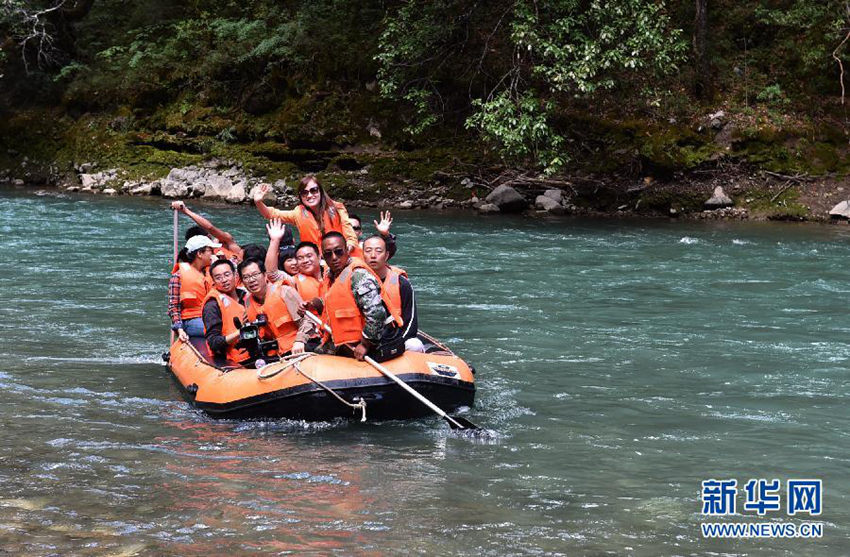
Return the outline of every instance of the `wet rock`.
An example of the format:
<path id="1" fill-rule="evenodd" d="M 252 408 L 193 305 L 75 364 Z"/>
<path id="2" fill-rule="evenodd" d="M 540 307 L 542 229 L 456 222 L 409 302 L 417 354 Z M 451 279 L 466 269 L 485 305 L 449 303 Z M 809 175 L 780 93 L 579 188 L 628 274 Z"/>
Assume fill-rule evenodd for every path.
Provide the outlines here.
<path id="1" fill-rule="evenodd" d="M 830 218 L 835 219 L 850 219 L 850 201 L 845 200 L 839 203 L 832 208 L 829 212 Z"/>
<path id="2" fill-rule="evenodd" d="M 396 208 L 401 209 L 412 209 L 414 206 L 414 202 L 409 200 L 405 200 L 396 204 Z"/>
<path id="3" fill-rule="evenodd" d="M 104 188 L 101 193 L 105 194 L 106 195 L 117 195 L 118 191 L 113 188 Z"/>
<path id="4" fill-rule="evenodd" d="M 161 181 L 161 192 L 163 197 L 170 198 L 184 198 L 189 196 L 189 187 L 187 183 L 180 180 L 172 179 L 172 172 L 167 177 Z"/>
<path id="5" fill-rule="evenodd" d="M 132 186 L 127 192 L 131 195 L 138 195 L 136 196 L 145 195 L 151 195 L 153 192 L 153 184 L 143 183 Z"/>
<path id="6" fill-rule="evenodd" d="M 21 179 L 15 179 L 11 182 L 16 186 L 22 186 L 24 185 L 24 181 Z"/>
<path id="7" fill-rule="evenodd" d="M 547 212 L 551 212 L 558 209 L 562 208 L 561 204 L 557 201 L 549 196 L 543 195 L 538 195 L 535 201 L 535 206 L 536 208 Z"/>
<path id="8" fill-rule="evenodd" d="M 564 199 L 563 190 L 557 189 L 547 189 L 543 194 L 543 195 L 555 201 L 559 204 L 562 204 Z"/>
<path id="9" fill-rule="evenodd" d="M 718 209 L 731 206 L 733 205 L 733 200 L 727 195 L 726 195 L 721 186 L 717 186 L 714 190 L 712 197 L 704 203 L 704 207 L 709 210 Z"/>
<path id="10" fill-rule="evenodd" d="M 507 185 L 500 185 L 491 192 L 485 199 L 486 203 L 497 206 L 501 212 L 511 213 L 512 212 L 520 212 L 527 207 L 527 203 L 523 196 L 513 188 Z"/>
<path id="11" fill-rule="evenodd" d="M 231 188 L 224 198 L 226 202 L 233 203 L 242 203 L 246 198 L 246 192 L 247 180 L 243 180 L 238 183 L 233 184 Z"/>
<path id="12" fill-rule="evenodd" d="M 223 200 L 227 198 L 234 186 L 232 181 L 225 175 L 219 174 L 212 174 L 205 179 L 203 197 L 208 199 Z M 244 189 L 242 193 L 244 198 Z"/>
<path id="13" fill-rule="evenodd" d="M 477 208 L 480 214 L 486 214 L 499 213 L 500 209 L 497 205 L 490 203 L 486 203 L 481 205 Z"/>
<path id="14" fill-rule="evenodd" d="M 80 174 L 81 185 L 83 189 L 91 189 L 97 185 L 97 177 L 93 174 L 87 174 L 83 173 L 85 174 Z"/>

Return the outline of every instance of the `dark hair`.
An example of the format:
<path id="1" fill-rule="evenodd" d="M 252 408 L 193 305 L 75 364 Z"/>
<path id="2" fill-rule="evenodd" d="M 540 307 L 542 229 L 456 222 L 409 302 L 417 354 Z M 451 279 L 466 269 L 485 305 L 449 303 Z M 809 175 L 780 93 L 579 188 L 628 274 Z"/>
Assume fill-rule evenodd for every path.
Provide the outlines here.
<path id="1" fill-rule="evenodd" d="M 297 189 L 297 193 L 301 206 L 307 208 L 301 200 L 303 191 L 309 186 L 310 182 L 314 182 L 320 191 L 320 202 L 318 208 L 318 214 L 314 215 L 318 224 L 320 231 L 320 235 L 325 235 L 325 227 L 323 215 L 327 214 L 331 222 L 338 214 L 334 201 L 328 196 L 323 187 L 316 177 L 317 176 L 311 174 L 303 177 L 299 182 Z"/>
<path id="2" fill-rule="evenodd" d="M 295 250 L 293 246 L 287 246 L 280 248 L 279 252 L 278 263 L 278 270 L 285 270 L 284 264 L 286 260 L 291 259 L 295 259 Z"/>
<path id="3" fill-rule="evenodd" d="M 316 253 L 317 257 L 320 256 L 320 251 L 319 247 L 315 244 L 311 242 L 307 241 L 303 241 L 296 245 L 295 248 L 296 255 L 302 248 L 307 247 L 311 249 Z"/>
<path id="4" fill-rule="evenodd" d="M 339 232 L 335 231 L 331 231 L 326 233 L 322 236 L 322 241 L 326 240 L 327 239 L 337 237 L 341 239 L 345 242 L 345 237 Z"/>
<path id="5" fill-rule="evenodd" d="M 388 248 L 386 238 L 379 234 L 374 234 L 366 238 L 363 240 L 364 247 L 366 242 L 372 239 L 380 239 L 384 244 L 385 251 Z"/>
<path id="6" fill-rule="evenodd" d="M 232 272 L 235 272 L 236 268 L 232 261 L 228 259 L 218 259 L 210 265 L 209 272 L 211 277 L 214 269 L 218 266 L 225 264 L 229 266 Z"/>
<path id="7" fill-rule="evenodd" d="M 242 277 L 244 269 L 248 266 L 252 264 L 258 265 L 259 269 L 262 273 L 266 272 L 265 266 L 263 261 L 259 259 L 253 258 L 249 258 L 242 261 L 238 266 L 238 270 L 240 277 Z"/>
<path id="8" fill-rule="evenodd" d="M 185 240 L 187 241 L 191 238 L 195 236 L 207 236 L 207 232 L 199 226 L 192 226 L 186 230 L 185 235 Z"/>
<path id="9" fill-rule="evenodd" d="M 264 261 L 267 253 L 267 247 L 257 244 L 252 243 L 242 246 L 243 252 L 243 260 L 252 259 L 256 259 Z"/>
<path id="10" fill-rule="evenodd" d="M 349 220 L 357 220 L 362 226 L 362 220 L 359 216 L 355 214 L 350 213 L 348 214 Z"/>
<path id="11" fill-rule="evenodd" d="M 191 252 L 187 252 L 187 248 L 183 248 L 178 256 L 178 261 L 184 261 L 189 263 L 193 263 L 197 257 L 199 253 L 209 246 L 204 247 L 200 248 Z M 181 255 L 183 258 L 185 259 L 181 259 Z"/>
<path id="12" fill-rule="evenodd" d="M 181 262 L 188 263 L 189 261 L 187 249 L 184 247 L 178 252 L 177 259 L 177 263 Z"/>

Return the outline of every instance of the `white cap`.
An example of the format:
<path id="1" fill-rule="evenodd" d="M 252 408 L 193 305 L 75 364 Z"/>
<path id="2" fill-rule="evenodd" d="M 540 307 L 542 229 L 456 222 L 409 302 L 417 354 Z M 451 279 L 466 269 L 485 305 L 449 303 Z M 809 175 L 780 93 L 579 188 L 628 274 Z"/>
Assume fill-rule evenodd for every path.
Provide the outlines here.
<path id="1" fill-rule="evenodd" d="M 190 253 L 207 247 L 216 248 L 221 247 L 221 244 L 214 242 L 204 235 L 197 235 L 190 238 L 186 243 L 185 248 Z"/>

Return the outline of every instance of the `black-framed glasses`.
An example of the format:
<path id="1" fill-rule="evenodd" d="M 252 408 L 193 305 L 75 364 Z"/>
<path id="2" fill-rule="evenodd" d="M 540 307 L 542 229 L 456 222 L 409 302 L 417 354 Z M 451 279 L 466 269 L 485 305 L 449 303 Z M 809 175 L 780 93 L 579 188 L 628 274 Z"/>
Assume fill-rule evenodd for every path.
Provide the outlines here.
<path id="1" fill-rule="evenodd" d="M 302 191 L 301 194 L 302 196 L 317 195 L 321 192 L 320 188 L 313 186 L 315 187 L 308 188 Z"/>
<path id="2" fill-rule="evenodd" d="M 256 273 L 246 274 L 241 277 L 243 281 L 250 281 L 257 280 L 264 274 L 261 272 L 254 272 Z"/>
<path id="3" fill-rule="evenodd" d="M 343 256 L 346 252 L 345 248 L 339 247 L 332 250 L 323 250 L 323 257 L 327 260 L 334 256 L 338 258 Z"/>

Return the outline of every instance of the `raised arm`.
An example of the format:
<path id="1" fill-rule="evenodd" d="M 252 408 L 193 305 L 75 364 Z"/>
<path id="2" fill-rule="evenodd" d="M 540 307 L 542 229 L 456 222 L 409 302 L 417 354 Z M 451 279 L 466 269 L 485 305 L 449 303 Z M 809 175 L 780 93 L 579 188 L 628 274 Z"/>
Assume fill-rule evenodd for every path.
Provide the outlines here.
<path id="1" fill-rule="evenodd" d="M 253 198 L 255 205 L 262 216 L 267 219 L 271 219 L 272 215 L 269 207 L 265 205 L 264 201 L 265 197 L 271 190 L 271 186 L 267 183 L 262 183 L 254 189 Z"/>
<path id="2" fill-rule="evenodd" d="M 384 238 L 387 248 L 388 260 L 394 256 L 397 250 L 396 239 L 395 235 L 390 232 L 390 228 L 393 221 L 390 211 L 380 211 L 380 222 L 376 220 L 373 222 L 379 234 Z"/>
<path id="3" fill-rule="evenodd" d="M 289 224 L 297 224 L 297 209 L 289 210 L 280 210 L 269 207 L 264 203 L 265 196 L 271 191 L 271 185 L 264 183 L 256 187 L 253 191 L 253 200 L 255 205 L 263 218 L 270 219 L 274 218 L 279 219 L 284 223 Z"/>
<path id="4" fill-rule="evenodd" d="M 214 226 L 208 219 L 190 210 L 183 201 L 175 201 L 171 203 L 171 208 L 184 214 L 190 218 L 207 233 L 215 237 L 225 248 L 234 253 L 241 259 L 243 254 L 241 248 L 235 241 L 232 235 Z"/>
<path id="5" fill-rule="evenodd" d="M 280 273 L 278 265 L 279 259 L 280 242 L 285 234 L 286 228 L 280 219 L 273 218 L 266 225 L 267 232 L 269 237 L 269 244 L 265 260 L 266 273 L 268 278 L 274 282 L 280 279 Z"/>

